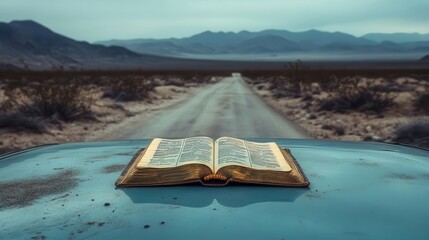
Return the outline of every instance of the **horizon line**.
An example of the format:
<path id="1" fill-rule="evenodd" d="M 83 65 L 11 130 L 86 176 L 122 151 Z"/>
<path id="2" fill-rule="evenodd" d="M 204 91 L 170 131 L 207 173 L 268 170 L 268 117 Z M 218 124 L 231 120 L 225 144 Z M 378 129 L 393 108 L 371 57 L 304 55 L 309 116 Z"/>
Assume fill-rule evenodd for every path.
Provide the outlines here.
<path id="1" fill-rule="evenodd" d="M 225 31 L 221 30 L 221 31 L 208 30 L 202 31 L 197 33 L 182 37 L 170 37 L 164 38 L 148 37 L 126 38 L 113 38 L 101 40 L 82 40 L 92 43 L 102 42 L 109 41 L 140 40 L 144 39 L 145 40 L 158 40 L 179 39 L 188 38 L 205 33 L 217 33 L 234 34 L 238 34 L 244 32 L 255 33 L 267 31 L 285 31 L 293 33 L 302 33 L 314 31 L 320 32 L 331 33 L 340 33 L 350 35 L 357 38 L 361 38 L 367 35 L 372 34 L 412 34 L 425 35 L 429 35 L 429 32 L 424 33 L 422 32 L 369 32 L 362 35 L 357 35 L 350 33 L 337 30 L 338 31 L 332 31 L 320 30 L 316 28 L 312 28 L 305 30 L 297 31 L 293 31 L 286 29 L 271 28 L 267 28 L 257 31 L 250 31 L 245 29 L 234 31 Z M 8 21 L 10 22 L 4 21 L 0 21 L 2 23 L 10 24 L 13 22 L 20 22 L 31 21 L 43 26 L 47 28 L 52 31 L 50 27 L 35 20 L 31 19 L 17 19 L 13 20 Z M 55 31 L 54 32 L 58 33 L 62 35 L 67 36 L 62 33 Z"/>

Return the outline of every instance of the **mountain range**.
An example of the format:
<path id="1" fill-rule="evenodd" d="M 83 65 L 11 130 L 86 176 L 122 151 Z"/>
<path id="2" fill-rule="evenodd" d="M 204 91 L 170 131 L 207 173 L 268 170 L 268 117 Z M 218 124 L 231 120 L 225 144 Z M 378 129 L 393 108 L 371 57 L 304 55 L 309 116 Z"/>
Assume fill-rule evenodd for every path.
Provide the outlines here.
<path id="1" fill-rule="evenodd" d="M 394 42 L 398 43 L 411 42 L 429 41 L 429 33 L 425 34 L 415 33 L 370 33 L 365 35 L 362 37 L 373 41 L 380 42 L 387 41 Z"/>
<path id="2" fill-rule="evenodd" d="M 312 30 L 301 32 L 292 32 L 284 30 L 266 30 L 258 32 L 241 31 L 237 33 L 231 32 L 215 32 L 207 31 L 187 38 L 117 40 L 101 41 L 97 43 L 109 46 L 121 46 L 136 52 L 150 54 L 169 56 L 196 55 L 260 54 L 314 53 L 325 54 L 340 53 L 363 54 L 409 54 L 414 53 L 418 56 L 417 59 L 429 52 L 429 34 L 368 34 L 361 37 L 356 37 L 352 35 L 340 32 L 325 32 L 316 30 Z"/>
<path id="3" fill-rule="evenodd" d="M 366 60 L 374 56 L 382 56 L 387 53 L 395 57 L 395 60 L 403 60 L 405 55 L 409 58 L 404 60 L 417 60 L 429 53 L 429 40 L 426 39 L 427 35 L 417 34 L 395 34 L 391 35 L 381 34 L 369 34 L 361 37 L 339 32 L 325 32 L 314 30 L 302 32 L 292 32 L 284 30 L 268 30 L 257 32 L 242 31 L 237 33 L 231 32 L 215 32 L 207 31 L 187 38 L 114 40 L 91 43 L 75 40 L 59 34 L 36 22 L 29 20 L 6 23 L 0 22 L 0 69 L 34 69 L 38 70 L 55 69 L 191 69 L 201 68 L 210 69 L 232 67 L 230 63 L 224 61 L 228 56 L 236 54 L 246 56 L 242 62 L 233 62 L 245 68 L 262 67 L 267 59 L 281 67 L 285 58 L 275 58 L 279 54 L 288 55 L 292 61 L 306 54 L 320 54 L 322 61 L 337 54 L 341 57 L 336 60 L 343 61 L 347 57 L 359 54 Z M 215 55 L 220 57 L 221 61 L 200 60 Z M 269 57 L 260 62 L 256 56 L 264 55 Z M 397 39 L 397 42 L 385 41 L 385 39 Z M 194 57 L 198 59 L 188 59 Z"/>
<path id="4" fill-rule="evenodd" d="M 23 21 L 13 21 L 9 23 L 0 23 L 0 69 L 14 70 L 17 69 L 55 70 L 64 69 L 129 69 L 152 68 L 162 67 L 167 64 L 192 64 L 192 61 L 155 56 L 137 53 L 120 46 L 106 46 L 98 44 L 93 44 L 83 41 L 77 41 L 56 33 L 36 22 L 29 20 Z"/>

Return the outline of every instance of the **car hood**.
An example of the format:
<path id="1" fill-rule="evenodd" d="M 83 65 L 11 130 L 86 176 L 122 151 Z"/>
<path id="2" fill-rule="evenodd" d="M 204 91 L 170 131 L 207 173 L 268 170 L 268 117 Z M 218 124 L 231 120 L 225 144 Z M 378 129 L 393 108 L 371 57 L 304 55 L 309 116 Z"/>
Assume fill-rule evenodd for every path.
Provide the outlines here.
<path id="1" fill-rule="evenodd" d="M 250 139 L 254 141 L 275 141 L 282 147 L 290 149 L 311 183 L 310 188 L 291 188 L 243 185 L 233 185 L 225 187 L 182 186 L 137 188 L 116 188 L 114 183 L 125 166 L 139 149 L 147 146 L 150 140 L 74 143 L 44 146 L 0 156 L 0 239 L 52 238 L 57 239 L 73 238 L 110 239 L 130 238 L 159 239 L 316 239 L 428 239 L 429 230 L 429 152 L 421 149 L 380 143 L 277 139 Z"/>

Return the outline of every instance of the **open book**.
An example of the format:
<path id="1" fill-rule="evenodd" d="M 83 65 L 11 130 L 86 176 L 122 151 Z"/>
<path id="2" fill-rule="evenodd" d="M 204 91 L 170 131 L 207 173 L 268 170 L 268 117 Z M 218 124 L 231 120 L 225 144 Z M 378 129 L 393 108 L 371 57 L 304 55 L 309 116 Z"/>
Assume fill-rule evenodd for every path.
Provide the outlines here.
<path id="1" fill-rule="evenodd" d="M 229 137 L 221 137 L 215 141 L 207 137 L 193 137 L 182 139 L 167 139 L 155 138 L 148 147 L 137 153 L 118 179 L 115 184 L 120 187 L 135 186 L 173 185 L 199 182 L 205 185 L 225 185 L 232 182 L 301 187 L 307 187 L 309 183 L 299 166 L 289 151 L 282 149 L 275 143 L 257 143 Z"/>

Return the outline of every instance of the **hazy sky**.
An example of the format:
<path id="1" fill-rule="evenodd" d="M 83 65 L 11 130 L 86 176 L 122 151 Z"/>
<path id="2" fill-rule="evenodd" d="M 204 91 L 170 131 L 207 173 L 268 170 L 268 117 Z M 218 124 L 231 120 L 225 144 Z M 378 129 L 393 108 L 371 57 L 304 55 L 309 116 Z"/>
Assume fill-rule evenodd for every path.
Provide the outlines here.
<path id="1" fill-rule="evenodd" d="M 414 32 L 429 33 L 429 0 L 253 0 L 63 0 L 0 0 L 0 21 L 7 22 L 14 20 L 32 19 L 64 35 L 77 39 L 91 41 L 113 39 L 185 37 L 207 30 L 216 31 L 237 31 L 244 30 L 257 31 L 265 29 L 285 29 L 293 31 L 302 31 L 312 29 L 347 32 L 358 36 L 370 32 Z"/>

